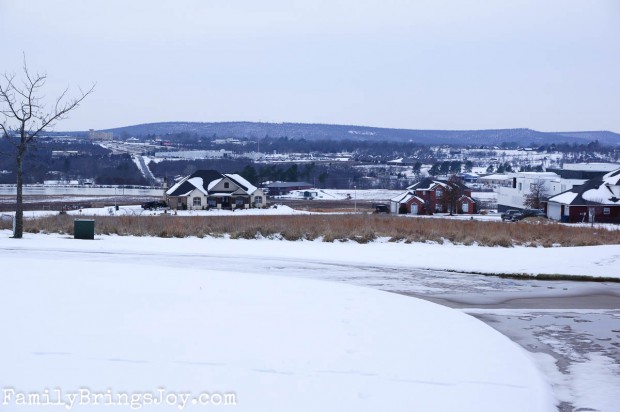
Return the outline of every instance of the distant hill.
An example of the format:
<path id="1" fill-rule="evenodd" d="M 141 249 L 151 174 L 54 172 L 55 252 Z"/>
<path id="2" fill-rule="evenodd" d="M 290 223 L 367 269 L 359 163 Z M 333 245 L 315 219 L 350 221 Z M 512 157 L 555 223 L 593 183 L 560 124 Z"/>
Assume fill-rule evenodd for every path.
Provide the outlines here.
<path id="1" fill-rule="evenodd" d="M 543 132 L 527 129 L 467 130 L 421 130 L 399 129 L 346 125 L 287 123 L 229 122 L 208 123 L 194 122 L 165 122 L 129 126 L 104 130 L 113 133 L 117 136 L 124 135 L 134 136 L 155 135 L 164 137 L 169 134 L 186 133 L 208 136 L 243 138 L 286 137 L 293 139 L 319 140 L 324 139 L 340 140 L 344 139 L 404 142 L 412 142 L 425 144 L 476 145 L 499 145 L 503 143 L 515 142 L 522 146 L 558 143 L 573 143 L 582 144 L 597 140 L 602 144 L 613 145 L 620 145 L 620 134 L 607 131 L 561 132 Z"/>

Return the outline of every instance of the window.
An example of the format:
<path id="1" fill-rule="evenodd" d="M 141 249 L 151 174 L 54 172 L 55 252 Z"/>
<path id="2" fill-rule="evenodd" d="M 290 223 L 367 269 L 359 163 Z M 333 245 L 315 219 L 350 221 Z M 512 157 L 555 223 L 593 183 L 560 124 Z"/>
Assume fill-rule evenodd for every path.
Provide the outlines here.
<path id="1" fill-rule="evenodd" d="M 200 207 L 201 205 L 201 198 L 199 197 L 194 197 L 193 200 L 193 206 L 196 207 Z"/>
<path id="2" fill-rule="evenodd" d="M 442 197 L 442 191 L 441 189 L 437 189 L 436 192 L 436 197 L 438 198 Z"/>
<path id="3" fill-rule="evenodd" d="M 239 197 L 235 198 L 235 205 L 238 207 L 240 207 L 244 205 L 244 199 L 242 197 Z"/>
<path id="4" fill-rule="evenodd" d="M 217 205 L 216 199 L 212 198 L 209 198 L 207 201 L 207 205 L 210 207 L 216 207 Z"/>
<path id="5" fill-rule="evenodd" d="M 462 205 L 462 210 L 464 213 L 468 213 L 469 205 L 467 202 L 463 202 Z"/>
<path id="6" fill-rule="evenodd" d="M 254 203 L 257 204 L 262 204 L 263 199 L 262 198 L 261 196 L 257 196 L 256 198 L 255 196 Z"/>
<path id="7" fill-rule="evenodd" d="M 522 191 L 522 182 L 519 182 L 518 185 L 518 191 Z"/>
<path id="8" fill-rule="evenodd" d="M 603 214 L 606 215 L 610 215 L 610 208 L 608 207 L 604 207 L 603 210 Z"/>
<path id="9" fill-rule="evenodd" d="M 230 187 L 230 183 L 228 182 L 224 182 L 224 188 L 228 189 Z"/>

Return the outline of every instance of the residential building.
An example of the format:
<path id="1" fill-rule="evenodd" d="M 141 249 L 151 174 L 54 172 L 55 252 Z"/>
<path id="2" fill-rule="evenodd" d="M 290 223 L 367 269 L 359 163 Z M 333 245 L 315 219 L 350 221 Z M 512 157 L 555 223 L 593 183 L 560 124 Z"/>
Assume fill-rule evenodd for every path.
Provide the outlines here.
<path id="1" fill-rule="evenodd" d="M 312 184 L 305 182 L 274 182 L 266 185 L 265 187 L 269 196 L 276 196 L 285 195 L 295 190 L 305 190 L 313 188 Z"/>
<path id="2" fill-rule="evenodd" d="M 215 208 L 220 209 L 242 209 L 266 207 L 266 199 L 262 190 L 254 186 L 242 177 L 236 174 L 222 174 L 214 170 L 200 170 L 180 180 L 165 192 L 167 203 L 171 209 L 190 210 L 199 210 Z"/>
<path id="3" fill-rule="evenodd" d="M 497 194 L 498 212 L 504 212 L 509 209 L 516 209 L 521 210 L 526 208 L 525 203 L 526 199 L 539 184 L 542 184 L 542 191 L 546 197 L 555 195 L 572 188 L 574 186 L 583 184 L 586 180 L 584 179 L 563 179 L 558 174 L 551 172 L 519 172 L 508 174 L 509 179 L 497 188 Z"/>
<path id="4" fill-rule="evenodd" d="M 536 188 L 539 183 L 543 183 L 543 190 L 546 198 L 566 191 L 583 184 L 589 179 L 600 177 L 609 172 L 620 168 L 620 164 L 612 163 L 576 163 L 574 164 L 564 164 L 563 169 L 549 169 L 545 172 L 521 172 L 508 174 L 508 178 L 501 184 L 497 188 L 497 194 L 498 212 L 504 212 L 509 209 L 526 209 L 525 200 L 531 193 L 532 188 Z"/>
<path id="5" fill-rule="evenodd" d="M 620 223 L 620 168 L 602 176 L 596 177 L 581 185 L 549 198 L 547 202 L 547 215 L 550 219 L 568 222 L 587 222 Z"/>
<path id="6" fill-rule="evenodd" d="M 477 213 L 477 204 L 475 200 L 471 198 L 471 189 L 459 182 L 427 178 L 407 188 L 407 191 L 391 199 L 390 206 L 390 212 L 395 213 L 422 215 L 422 214 L 445 213 L 450 212 L 453 207 L 452 213 L 457 213 L 472 214 Z"/>

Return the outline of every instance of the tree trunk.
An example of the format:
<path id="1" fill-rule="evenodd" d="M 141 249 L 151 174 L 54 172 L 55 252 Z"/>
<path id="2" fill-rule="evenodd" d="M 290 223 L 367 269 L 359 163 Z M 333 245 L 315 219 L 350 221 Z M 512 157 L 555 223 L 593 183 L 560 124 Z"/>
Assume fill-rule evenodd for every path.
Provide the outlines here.
<path id="1" fill-rule="evenodd" d="M 23 176 L 22 167 L 23 157 L 23 153 L 20 146 L 18 155 L 16 156 L 17 176 L 16 208 L 15 217 L 15 229 L 13 238 L 21 239 L 23 236 Z"/>

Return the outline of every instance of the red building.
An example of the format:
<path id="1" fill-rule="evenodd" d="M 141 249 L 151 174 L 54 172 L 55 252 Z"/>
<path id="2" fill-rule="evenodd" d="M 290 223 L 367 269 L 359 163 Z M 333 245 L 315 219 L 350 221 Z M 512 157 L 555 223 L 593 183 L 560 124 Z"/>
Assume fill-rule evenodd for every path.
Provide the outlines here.
<path id="1" fill-rule="evenodd" d="M 578 222 L 620 223 L 620 168 L 602 176 L 591 179 L 581 185 L 551 197 L 547 202 L 547 215 L 550 219 L 573 223 Z"/>
<path id="2" fill-rule="evenodd" d="M 407 188 L 406 192 L 392 199 L 391 200 L 391 213 L 413 214 L 417 215 L 439 213 L 447 213 L 472 214 L 477 213 L 477 205 L 471 196 L 471 189 L 462 184 L 461 182 L 454 180 L 447 181 L 427 178 Z"/>

